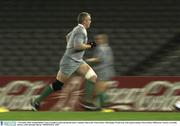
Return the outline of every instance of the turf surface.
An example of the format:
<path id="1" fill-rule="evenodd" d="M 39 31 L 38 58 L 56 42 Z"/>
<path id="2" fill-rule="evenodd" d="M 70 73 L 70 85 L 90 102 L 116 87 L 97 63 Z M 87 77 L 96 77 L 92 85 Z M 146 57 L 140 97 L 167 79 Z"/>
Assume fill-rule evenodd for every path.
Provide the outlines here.
<path id="1" fill-rule="evenodd" d="M 109 113 L 101 112 L 27 112 L 21 111 L 17 112 L 13 111 L 15 112 L 10 112 L 0 113 L 0 120 L 44 120 L 51 121 L 49 120 L 58 121 L 65 120 L 78 121 L 82 121 L 87 120 L 87 121 L 91 120 L 98 121 L 114 121 L 114 120 L 119 121 L 130 120 L 128 121 L 139 120 L 150 120 L 157 121 L 162 120 L 166 121 L 169 120 L 174 121 L 172 120 L 180 121 L 180 113 L 178 112 L 107 112 Z"/>

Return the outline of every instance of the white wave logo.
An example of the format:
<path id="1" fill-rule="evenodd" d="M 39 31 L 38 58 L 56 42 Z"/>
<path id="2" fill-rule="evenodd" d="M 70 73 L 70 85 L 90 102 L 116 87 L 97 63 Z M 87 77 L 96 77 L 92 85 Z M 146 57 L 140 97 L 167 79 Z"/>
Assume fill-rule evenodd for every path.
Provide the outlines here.
<path id="1" fill-rule="evenodd" d="M 112 89 L 107 92 L 107 94 L 109 97 L 109 98 L 106 102 L 114 104 L 114 108 L 121 110 L 127 110 L 144 111 L 148 111 L 146 110 L 153 111 L 172 111 L 173 108 L 172 108 L 175 103 L 180 97 L 177 93 L 180 88 L 180 84 L 179 82 L 173 83 L 171 83 L 167 81 L 154 81 L 149 83 L 143 88 L 130 88 L 116 89 Z"/>

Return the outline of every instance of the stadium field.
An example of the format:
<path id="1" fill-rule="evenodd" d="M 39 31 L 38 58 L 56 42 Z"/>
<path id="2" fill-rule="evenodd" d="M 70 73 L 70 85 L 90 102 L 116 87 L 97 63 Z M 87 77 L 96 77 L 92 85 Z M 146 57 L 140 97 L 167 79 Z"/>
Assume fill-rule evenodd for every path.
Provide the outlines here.
<path id="1" fill-rule="evenodd" d="M 173 121 L 179 121 L 180 119 L 180 113 L 178 112 L 36 112 L 14 111 L 12 112 L 8 112 L 0 113 L 0 120 L 17 120 L 21 121 L 26 120 L 35 120 L 33 121 L 40 120 L 44 120 L 51 121 L 49 120 L 58 121 L 62 121 L 60 120 L 67 121 L 92 121 L 90 120 L 97 121 L 132 121 L 137 120 L 141 121 L 142 120 L 147 121 L 145 120 L 161 121 L 168 121 L 166 120 Z"/>

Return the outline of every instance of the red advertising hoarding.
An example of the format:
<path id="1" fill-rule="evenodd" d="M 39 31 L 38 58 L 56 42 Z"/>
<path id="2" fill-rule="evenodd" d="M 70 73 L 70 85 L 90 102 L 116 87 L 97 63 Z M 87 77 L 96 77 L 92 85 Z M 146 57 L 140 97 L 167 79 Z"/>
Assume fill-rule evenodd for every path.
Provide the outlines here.
<path id="1" fill-rule="evenodd" d="M 180 77 L 139 77 L 141 76 L 131 77 L 124 76 L 120 77 L 116 77 L 111 81 L 107 82 L 110 84 L 114 83 L 118 84 L 118 88 L 112 88 L 106 91 L 106 95 L 109 97 L 105 100 L 109 108 L 113 108 L 119 111 L 173 111 L 173 106 L 176 101 L 180 100 Z M 31 97 L 37 97 L 41 92 L 46 85 L 51 83 L 54 79 L 54 77 L 48 76 L 28 76 L 26 77 L 0 77 L 0 106 L 4 106 L 12 110 L 31 110 L 30 101 Z M 42 102 L 42 106 L 41 111 L 83 111 L 84 109 L 79 105 L 79 100 L 83 94 L 83 87 L 84 81 L 81 77 L 75 76 L 69 80 L 65 86 L 62 91 L 54 93 Z"/>
<path id="2" fill-rule="evenodd" d="M 42 77 L 32 77 L 28 76 L 30 77 L 0 77 L 0 106 L 4 106 L 11 110 L 31 110 L 30 101 L 31 97 L 37 97 L 41 92 L 45 86 L 49 84 L 53 81 L 55 77 L 44 76 Z M 83 82 L 81 77 L 74 77 L 69 80 L 68 84 L 65 84 L 65 86 L 62 91 L 54 93 L 42 102 L 42 105 L 41 110 L 44 111 L 72 111 L 76 110 L 77 111 L 81 110 L 81 108 L 79 108 L 79 102 L 78 104 L 79 99 L 82 94 L 83 90 L 82 90 L 81 86 Z"/>

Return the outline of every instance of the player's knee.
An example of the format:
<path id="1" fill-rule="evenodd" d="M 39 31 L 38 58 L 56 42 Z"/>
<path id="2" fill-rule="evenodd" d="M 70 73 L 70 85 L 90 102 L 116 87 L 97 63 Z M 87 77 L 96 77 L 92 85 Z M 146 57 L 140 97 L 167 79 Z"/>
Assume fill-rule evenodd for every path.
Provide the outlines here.
<path id="1" fill-rule="evenodd" d="M 52 89 L 55 91 L 61 90 L 64 84 L 65 83 L 63 83 L 58 80 L 56 80 L 56 81 L 52 83 Z"/>
<path id="2" fill-rule="evenodd" d="M 97 82 L 97 75 L 95 76 L 96 75 L 92 76 L 89 80 L 90 80 L 95 83 Z"/>
<path id="3" fill-rule="evenodd" d="M 96 82 L 97 78 L 97 75 L 91 67 L 86 74 L 85 77 L 87 80 L 92 80 L 90 81 Z"/>

